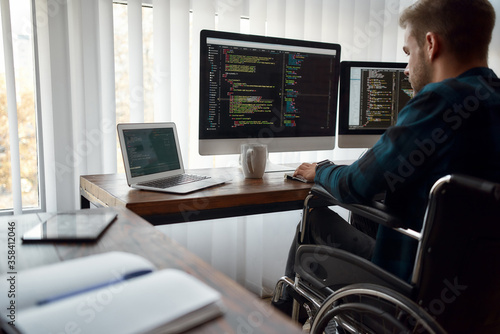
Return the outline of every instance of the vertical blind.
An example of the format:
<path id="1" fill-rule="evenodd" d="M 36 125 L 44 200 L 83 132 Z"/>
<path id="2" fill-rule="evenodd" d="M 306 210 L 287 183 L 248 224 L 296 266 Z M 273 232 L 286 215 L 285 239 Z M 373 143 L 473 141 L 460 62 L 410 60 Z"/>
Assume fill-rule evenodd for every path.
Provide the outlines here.
<path id="1" fill-rule="evenodd" d="M 199 30 L 210 29 L 341 43 L 343 60 L 363 60 L 406 61 L 401 49 L 403 41 L 403 32 L 398 26 L 398 16 L 402 9 L 411 4 L 413 0 L 203 0 L 128 0 L 123 2 L 127 5 L 128 57 L 128 90 L 130 114 L 128 122 L 144 122 L 144 102 L 154 104 L 153 121 L 173 121 L 178 124 L 185 160 L 189 168 L 231 165 L 237 164 L 237 157 L 202 157 L 197 152 Z M 115 77 L 113 7 L 113 0 L 33 0 L 35 16 L 40 75 L 37 79 L 39 98 L 37 107 L 42 111 L 39 153 L 44 163 L 40 171 L 41 184 L 46 184 L 40 195 L 48 210 L 64 210 L 78 207 L 78 177 L 83 174 L 115 172 L 120 164 L 115 130 L 117 109 L 116 98 L 124 93 L 116 88 Z M 17 214 L 22 211 L 20 161 L 16 106 L 16 91 L 9 0 L 1 0 L 3 55 L 5 71 L 10 144 L 13 208 Z M 144 71 L 143 18 L 142 7 L 145 2 L 152 9 L 154 74 L 146 78 Z M 277 159 L 283 161 L 314 161 L 332 154 L 323 152 L 282 153 Z M 490 51 L 490 65 L 494 70 L 500 67 L 499 25 L 497 23 Z M 152 86 L 154 93 L 152 99 L 143 92 L 147 85 Z M 360 153 L 336 149 L 333 155 L 354 154 Z M 500 0 L 491 0 L 498 12 Z"/>
<path id="2" fill-rule="evenodd" d="M 22 213 L 21 179 L 20 166 L 20 159 L 18 135 L 17 101 L 15 81 L 14 64 L 14 57 L 11 25 L 10 6 L 8 0 L 1 0 L 1 12 L 2 28 L 3 48 L 4 52 L 3 56 L 5 65 L 5 75 L 7 98 L 7 108 L 9 128 L 9 138 L 11 157 L 11 170 L 12 186 L 13 208 L 14 215 Z"/>
<path id="3" fill-rule="evenodd" d="M 127 0 L 127 4 L 129 116 L 129 122 L 144 122 L 144 102 L 154 103 L 154 121 L 175 121 L 178 126 L 186 164 L 190 168 L 232 165 L 237 164 L 237 156 L 205 157 L 198 154 L 197 132 L 198 120 L 199 35 L 200 29 L 211 29 L 340 43 L 342 47 L 342 60 L 365 60 L 406 61 L 402 52 L 403 32 L 398 26 L 398 17 L 401 10 L 414 0 L 273 0 L 150 0 L 148 4 L 153 12 L 153 74 L 146 84 L 144 70 L 142 0 Z M 41 88 L 41 101 L 44 144 L 40 151 L 46 157 L 44 177 L 47 182 L 47 208 L 60 210 L 76 208 L 79 204 L 79 174 L 113 173 L 122 162 L 117 158 L 116 123 L 116 97 L 123 92 L 116 90 L 114 78 L 113 31 L 113 0 L 33 0 L 35 5 L 40 61 L 40 85 L 50 84 L 49 88 Z M 20 211 L 20 190 L 16 153 L 15 85 L 9 85 L 10 104 L 11 134 L 15 206 Z M 276 159 L 283 161 L 312 161 L 350 152 L 337 149 L 332 152 L 281 153 Z M 498 38 L 493 38 L 490 64 L 494 68 L 500 64 Z M 2 9 L 3 39 L 8 42 L 9 10 Z M 154 94 L 151 102 L 144 92 L 145 85 L 152 85 Z M 8 48 L 4 50 L 7 73 L 9 68 Z M 9 0 L 2 0 L 2 7 L 8 6 Z M 500 7 L 499 0 L 493 0 L 494 7 Z"/>

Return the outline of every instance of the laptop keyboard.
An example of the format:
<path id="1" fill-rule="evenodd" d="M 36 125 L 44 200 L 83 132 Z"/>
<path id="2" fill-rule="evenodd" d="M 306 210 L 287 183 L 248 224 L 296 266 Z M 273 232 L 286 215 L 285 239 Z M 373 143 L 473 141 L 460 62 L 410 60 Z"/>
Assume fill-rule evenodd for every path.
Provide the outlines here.
<path id="1" fill-rule="evenodd" d="M 152 181 L 143 182 L 138 185 L 151 187 L 156 188 L 162 188 L 162 189 L 171 187 L 192 182 L 207 179 L 211 177 L 207 176 L 193 174 L 182 174 L 165 178 Z"/>

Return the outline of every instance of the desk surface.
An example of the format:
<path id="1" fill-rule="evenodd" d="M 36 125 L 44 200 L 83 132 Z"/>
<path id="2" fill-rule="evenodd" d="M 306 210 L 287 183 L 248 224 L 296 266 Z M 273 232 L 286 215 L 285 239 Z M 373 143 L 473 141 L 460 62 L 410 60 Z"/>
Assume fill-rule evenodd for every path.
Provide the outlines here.
<path id="1" fill-rule="evenodd" d="M 262 179 L 245 179 L 240 169 L 235 167 L 233 168 L 224 168 L 189 170 L 188 172 L 214 176 L 223 174 L 232 176 L 232 180 L 222 185 L 184 195 L 179 195 L 133 189 L 128 186 L 124 174 L 85 175 L 80 177 L 80 190 L 82 198 L 82 208 L 88 207 L 89 202 L 97 206 L 124 207 L 129 209 L 154 224 L 161 224 L 244 215 L 301 209 L 312 184 L 284 179 L 284 172 L 266 173 Z"/>
<path id="2" fill-rule="evenodd" d="M 123 251 L 137 254 L 151 261 L 158 269 L 169 268 L 175 268 L 183 270 L 197 277 L 220 292 L 227 307 L 227 311 L 224 316 L 193 329 L 190 333 L 301 333 L 301 329 L 276 310 L 226 276 L 209 265 L 157 230 L 144 220 L 128 210 L 120 208 L 112 208 L 119 213 L 118 218 L 96 243 L 40 243 L 23 244 L 20 238 L 24 232 L 50 216 L 49 214 L 32 214 L 14 217 L 0 217 L 0 275 L 29 268 L 109 251 Z M 9 268 L 7 264 L 9 252 L 8 238 L 15 233 L 15 253 L 14 268 Z M 7 222 L 15 221 L 15 229 L 9 229 Z"/>

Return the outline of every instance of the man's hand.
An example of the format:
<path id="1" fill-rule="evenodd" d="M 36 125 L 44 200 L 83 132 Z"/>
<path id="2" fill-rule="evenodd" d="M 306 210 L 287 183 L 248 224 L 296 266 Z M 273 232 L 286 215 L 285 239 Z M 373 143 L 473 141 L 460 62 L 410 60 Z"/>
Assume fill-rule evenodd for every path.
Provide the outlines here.
<path id="1" fill-rule="evenodd" d="M 294 171 L 294 176 L 300 176 L 306 179 L 311 182 L 315 182 L 314 181 L 316 170 L 316 163 L 303 163 Z"/>

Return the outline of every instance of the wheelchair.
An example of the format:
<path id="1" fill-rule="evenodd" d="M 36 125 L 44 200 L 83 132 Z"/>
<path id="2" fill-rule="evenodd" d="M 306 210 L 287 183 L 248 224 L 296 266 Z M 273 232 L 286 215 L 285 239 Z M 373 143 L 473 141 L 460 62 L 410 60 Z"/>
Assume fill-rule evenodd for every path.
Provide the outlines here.
<path id="1" fill-rule="evenodd" d="M 279 300 L 285 287 L 294 299 L 294 310 L 292 317 L 297 319 L 300 306 L 306 310 L 311 324 L 310 333 L 500 333 L 500 184 L 459 174 L 446 176 L 438 180 L 430 191 L 422 231 L 410 230 L 380 202 L 375 201 L 366 205 L 341 203 L 319 185 L 314 185 L 304 202 L 303 217 L 300 228 L 300 245 L 296 252 L 295 277 L 283 277 L 278 281 L 272 298 L 275 303 Z M 356 214 L 393 229 L 419 241 L 411 282 L 406 282 L 366 260 L 345 251 L 327 246 L 303 244 L 308 226 L 308 214 L 310 209 L 323 206 L 340 206 Z"/>

